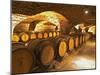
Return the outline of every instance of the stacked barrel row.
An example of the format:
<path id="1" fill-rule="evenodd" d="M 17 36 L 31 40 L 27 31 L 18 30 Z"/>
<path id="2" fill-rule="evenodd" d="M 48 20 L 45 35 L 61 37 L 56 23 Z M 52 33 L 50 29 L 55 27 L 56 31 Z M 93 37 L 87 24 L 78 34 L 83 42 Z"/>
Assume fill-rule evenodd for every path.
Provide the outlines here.
<path id="1" fill-rule="evenodd" d="M 31 40 L 25 44 L 24 44 L 20 42 L 21 43 L 17 42 L 19 43 L 13 43 L 13 49 L 12 60 L 13 60 L 12 62 L 13 66 L 12 64 L 13 69 L 12 69 L 14 73 L 24 73 L 31 72 L 35 66 L 37 66 L 47 68 L 50 66 L 53 61 L 54 60 L 61 61 L 66 54 L 69 55 L 70 55 L 70 54 L 74 49 L 75 51 L 77 47 L 78 48 L 85 42 L 85 38 L 84 35 L 78 36 L 79 35 L 73 36 L 72 35 L 67 37 L 60 36 L 53 38 L 39 39 Z"/>
<path id="2" fill-rule="evenodd" d="M 45 33 L 41 32 L 43 33 L 39 32 L 40 33 L 36 32 L 38 33 L 28 32 L 25 33 L 25 32 L 18 34 L 16 33 L 12 35 L 12 41 L 15 42 L 21 42 L 19 41 L 24 42 L 26 42 L 30 40 L 40 39 L 53 38 L 57 37 L 61 34 L 60 33 L 59 31 L 56 31 L 52 32 L 43 32 Z"/>

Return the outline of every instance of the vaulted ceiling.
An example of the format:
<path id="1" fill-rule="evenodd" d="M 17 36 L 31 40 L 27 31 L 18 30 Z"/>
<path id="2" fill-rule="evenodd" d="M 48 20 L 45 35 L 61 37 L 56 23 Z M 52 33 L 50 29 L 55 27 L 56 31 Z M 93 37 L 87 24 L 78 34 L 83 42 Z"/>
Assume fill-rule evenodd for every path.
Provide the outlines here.
<path id="1" fill-rule="evenodd" d="M 15 13 L 27 15 L 32 15 L 45 11 L 55 11 L 62 14 L 63 15 L 67 18 L 68 18 L 70 23 L 73 25 L 80 23 L 92 24 L 96 24 L 96 6 L 92 6 L 82 5 L 76 5 L 66 4 L 62 4 L 48 3 L 33 2 L 25 2 L 17 1 L 13 1 L 12 4 L 12 13 Z M 85 11 L 88 11 L 87 15 L 86 13 L 85 15 Z"/>

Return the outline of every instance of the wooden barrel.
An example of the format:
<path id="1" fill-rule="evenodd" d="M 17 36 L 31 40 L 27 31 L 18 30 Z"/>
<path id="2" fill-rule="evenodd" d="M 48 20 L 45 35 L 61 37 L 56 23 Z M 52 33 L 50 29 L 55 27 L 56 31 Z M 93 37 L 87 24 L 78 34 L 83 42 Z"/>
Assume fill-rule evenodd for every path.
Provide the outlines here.
<path id="1" fill-rule="evenodd" d="M 51 42 L 52 40 L 55 48 L 56 55 L 56 59 L 62 59 L 65 55 L 67 52 L 68 48 L 66 39 L 61 37 L 57 37 L 57 38 L 51 40 Z"/>
<path id="2" fill-rule="evenodd" d="M 29 73 L 34 65 L 35 65 L 35 60 L 34 62 L 35 58 L 32 54 L 23 44 L 19 43 L 15 43 L 13 44 L 12 45 L 12 73 Z"/>
<path id="3" fill-rule="evenodd" d="M 49 32 L 49 37 L 53 37 L 53 33 L 51 32 Z"/>
<path id="4" fill-rule="evenodd" d="M 20 41 L 24 42 L 28 42 L 30 39 L 30 37 L 28 33 L 23 32 L 19 34 L 20 40 Z"/>
<path id="5" fill-rule="evenodd" d="M 30 39 L 36 39 L 37 37 L 38 36 L 34 33 L 33 33 L 31 34 L 30 35 Z"/>
<path id="6" fill-rule="evenodd" d="M 20 39 L 17 33 L 16 35 L 15 32 L 12 36 L 12 42 L 19 42 Z"/>
<path id="7" fill-rule="evenodd" d="M 28 48 L 29 49 L 33 52 L 35 53 L 36 59 L 38 66 L 43 66 L 41 67 L 45 66 L 43 67 L 48 66 L 52 63 L 53 59 L 54 61 L 55 52 L 54 48 L 51 42 L 47 40 L 43 39 L 42 40 L 38 39 L 34 40 L 32 40 L 29 42 L 27 46 Z"/>
<path id="8" fill-rule="evenodd" d="M 57 33 L 55 32 L 53 32 L 53 37 L 54 39 L 57 35 Z"/>
<path id="9" fill-rule="evenodd" d="M 57 36 L 60 36 L 60 32 L 57 32 Z"/>
<path id="10" fill-rule="evenodd" d="M 59 47 L 58 52 L 59 52 L 59 56 L 63 57 L 66 53 L 67 52 L 67 48 L 68 48 L 65 40 L 61 40 L 59 43 Z"/>
<path id="11" fill-rule="evenodd" d="M 75 38 L 75 48 L 78 48 L 79 46 L 79 38 L 78 34 Z"/>
<path id="12" fill-rule="evenodd" d="M 37 37 L 38 35 L 38 39 L 39 39 L 43 38 L 43 34 L 42 33 L 38 33 Z"/>
<path id="13" fill-rule="evenodd" d="M 45 39 L 49 37 L 48 32 L 47 34 L 45 31 L 44 36 Z"/>
<path id="14" fill-rule="evenodd" d="M 74 50 L 74 37 L 72 36 L 71 35 L 68 41 L 68 47 L 70 52 Z"/>

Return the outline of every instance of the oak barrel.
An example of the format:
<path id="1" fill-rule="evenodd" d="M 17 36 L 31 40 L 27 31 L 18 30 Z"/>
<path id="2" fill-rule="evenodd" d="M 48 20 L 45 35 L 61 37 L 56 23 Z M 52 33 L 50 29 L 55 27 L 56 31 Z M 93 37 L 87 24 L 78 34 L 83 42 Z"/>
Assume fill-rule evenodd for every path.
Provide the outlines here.
<path id="1" fill-rule="evenodd" d="M 28 50 L 24 45 L 25 44 L 19 43 L 13 43 L 12 46 L 13 46 L 12 49 L 12 73 L 26 73 L 30 72 L 33 66 L 34 64 L 35 66 L 35 60 L 34 62 L 35 57 L 32 55 L 31 51 Z"/>

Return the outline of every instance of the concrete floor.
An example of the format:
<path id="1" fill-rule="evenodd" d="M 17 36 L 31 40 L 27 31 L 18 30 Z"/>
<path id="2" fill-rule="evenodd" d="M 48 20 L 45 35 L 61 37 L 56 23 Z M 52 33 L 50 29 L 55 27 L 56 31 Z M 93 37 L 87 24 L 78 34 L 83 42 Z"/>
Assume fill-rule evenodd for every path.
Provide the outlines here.
<path id="1" fill-rule="evenodd" d="M 96 67 L 96 63 L 95 59 L 96 61 L 95 57 L 96 59 L 95 55 L 96 51 L 95 41 L 93 40 L 89 40 L 85 43 L 79 48 L 75 50 L 73 50 L 72 54 L 68 56 L 66 55 L 61 62 L 54 61 L 53 68 L 49 68 L 48 71 L 63 71 L 66 70 L 64 71 L 72 70 L 76 70 L 91 69 L 95 69 Z"/>

